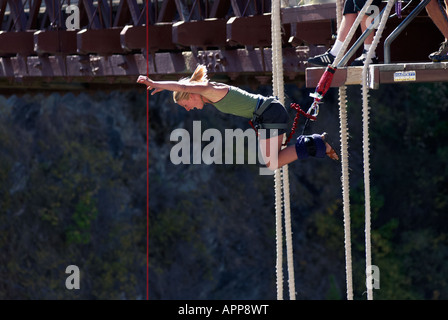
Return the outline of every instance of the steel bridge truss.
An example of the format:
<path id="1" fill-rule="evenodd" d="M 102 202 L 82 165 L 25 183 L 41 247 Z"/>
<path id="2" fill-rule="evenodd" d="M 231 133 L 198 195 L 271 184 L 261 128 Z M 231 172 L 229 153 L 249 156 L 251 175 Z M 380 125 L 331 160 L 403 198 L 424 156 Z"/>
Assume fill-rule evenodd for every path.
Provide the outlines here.
<path id="1" fill-rule="evenodd" d="M 272 70 L 271 61 L 271 0 L 60 0 L 0 0 L 0 88 L 34 88 L 63 89 L 76 84 L 89 84 L 116 85 L 134 84 L 137 76 L 148 72 L 153 78 L 178 78 L 190 73 L 198 63 L 206 64 L 211 74 L 233 80 L 247 77 L 259 84 L 270 83 Z M 335 39 L 335 2 L 311 5 L 283 7 L 280 12 L 283 35 L 283 57 L 285 80 L 304 84 L 308 57 L 324 52 Z M 419 52 L 429 46 L 423 43 L 416 47 L 410 39 L 415 29 L 427 35 L 419 41 L 438 44 L 437 31 L 428 20 L 420 18 L 413 22 L 408 33 L 396 42 L 392 51 L 401 61 L 405 56 L 412 61 L 428 54 Z M 322 70 L 310 70 L 306 85 L 312 87 Z M 390 32 L 399 23 L 392 21 Z"/>
<path id="2" fill-rule="evenodd" d="M 270 0 L 191 0 L 145 0 L 81 0 L 77 1 L 63 0 L 0 0 L 0 82 L 9 85 L 40 82 L 100 82 L 108 84 L 133 81 L 137 75 L 146 73 L 147 69 L 154 77 L 187 73 L 196 63 L 205 63 L 211 72 L 224 73 L 233 78 L 243 73 L 261 74 L 271 72 L 270 61 Z M 297 60 L 296 50 L 291 47 L 291 58 Z M 303 71 L 303 66 L 297 66 L 295 72 Z"/>

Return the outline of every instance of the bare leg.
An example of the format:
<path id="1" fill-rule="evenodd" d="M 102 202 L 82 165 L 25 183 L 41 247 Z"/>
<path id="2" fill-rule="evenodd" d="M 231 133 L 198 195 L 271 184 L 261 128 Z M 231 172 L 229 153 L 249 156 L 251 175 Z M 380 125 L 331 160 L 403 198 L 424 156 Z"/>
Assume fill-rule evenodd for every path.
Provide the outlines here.
<path id="1" fill-rule="evenodd" d="M 361 29 L 364 34 L 365 29 L 366 31 L 368 27 L 367 20 L 370 17 L 366 15 L 365 15 L 362 20 L 360 24 L 361 24 Z M 373 32 L 370 33 L 366 39 L 365 38 L 364 44 L 372 44 L 375 34 L 374 30 Z"/>
<path id="2" fill-rule="evenodd" d="M 338 35 L 337 39 L 341 41 L 345 40 L 351 28 L 357 17 L 357 14 L 347 14 L 343 16 L 341 23 L 340 32 L 339 30 Z M 363 32 L 367 29 L 368 25 L 367 24 L 367 20 L 370 16 L 365 15 L 362 20 L 360 24 L 362 32 Z M 372 44 L 375 33 L 373 32 L 365 39 L 364 43 L 367 44 Z"/>
<path id="3" fill-rule="evenodd" d="M 426 10 L 428 14 L 434 23 L 446 39 L 448 39 L 448 22 L 446 18 L 441 10 L 440 6 L 439 8 L 438 0 L 431 0 L 426 7 Z M 446 13 L 448 14 L 447 8 L 445 8 Z M 446 5 L 446 0 L 445 2 L 445 7 Z"/>
<path id="4" fill-rule="evenodd" d="M 268 139 L 260 139 L 260 146 L 263 159 L 266 165 L 270 170 L 274 170 L 280 168 L 285 165 L 289 164 L 298 159 L 296 151 L 295 145 L 290 145 L 283 149 L 282 150 L 282 145 L 284 137 L 284 134 L 279 136 Z M 326 148 L 326 153 L 330 156 L 332 148 L 327 142 L 325 142 Z M 338 158 L 336 154 L 332 154 L 332 158 L 337 160 Z M 269 150 L 273 149 L 273 157 L 269 151 Z"/>
<path id="5" fill-rule="evenodd" d="M 342 42 L 345 40 L 349 32 L 351 27 L 356 19 L 357 15 L 358 14 L 351 13 L 349 14 L 347 14 L 343 15 L 343 19 L 342 17 L 340 28 L 338 32 L 337 40 L 338 40 Z"/>
<path id="6" fill-rule="evenodd" d="M 284 165 L 292 162 L 297 160 L 297 154 L 292 154 L 291 149 L 295 153 L 294 146 L 290 146 L 282 150 L 282 145 L 284 138 L 285 134 L 284 134 L 268 139 L 260 139 L 259 142 L 261 153 L 264 161 L 266 165 L 270 170 L 274 170 Z"/>

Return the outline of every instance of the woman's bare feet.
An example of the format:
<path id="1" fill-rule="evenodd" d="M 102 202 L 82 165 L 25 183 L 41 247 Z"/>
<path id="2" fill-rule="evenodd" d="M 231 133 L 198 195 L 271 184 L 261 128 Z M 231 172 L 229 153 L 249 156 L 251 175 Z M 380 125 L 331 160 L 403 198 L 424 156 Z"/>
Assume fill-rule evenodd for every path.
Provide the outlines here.
<path id="1" fill-rule="evenodd" d="M 324 132 L 322 135 L 322 139 L 324 140 L 326 148 L 326 152 L 327 156 L 334 160 L 339 160 L 339 158 L 336 152 L 331 146 L 330 144 L 325 141 L 326 140 L 328 136 L 327 133 Z"/>

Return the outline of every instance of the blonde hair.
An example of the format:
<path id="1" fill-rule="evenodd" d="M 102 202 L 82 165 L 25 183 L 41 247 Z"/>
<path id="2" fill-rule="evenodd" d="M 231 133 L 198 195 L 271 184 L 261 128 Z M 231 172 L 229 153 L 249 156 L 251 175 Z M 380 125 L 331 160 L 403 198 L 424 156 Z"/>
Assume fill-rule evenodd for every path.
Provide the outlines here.
<path id="1" fill-rule="evenodd" d="M 184 78 L 179 81 L 181 83 L 202 82 L 208 82 L 209 80 L 207 74 L 207 69 L 205 65 L 199 64 L 196 68 L 191 77 L 189 78 Z M 190 92 L 173 91 L 173 99 L 175 103 L 176 103 L 181 100 L 188 100 L 190 96 Z"/>

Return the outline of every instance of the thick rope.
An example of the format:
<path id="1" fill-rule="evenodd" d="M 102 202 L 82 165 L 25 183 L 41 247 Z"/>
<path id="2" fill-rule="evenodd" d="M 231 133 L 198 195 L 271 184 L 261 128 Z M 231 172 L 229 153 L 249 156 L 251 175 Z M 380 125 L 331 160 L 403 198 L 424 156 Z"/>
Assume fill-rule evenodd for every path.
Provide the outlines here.
<path id="1" fill-rule="evenodd" d="M 293 255 L 292 234 L 291 220 L 290 209 L 290 200 L 289 177 L 289 169 L 287 165 L 282 168 L 283 187 L 284 201 L 285 213 L 284 217 L 285 225 L 286 247 L 287 253 L 287 257 L 288 283 L 290 300 L 296 300 L 295 286 L 294 265 Z"/>
<path id="2" fill-rule="evenodd" d="M 362 72 L 362 89 L 363 111 L 363 146 L 365 197 L 365 234 L 366 268 L 366 280 L 370 277 L 368 271 L 372 265 L 371 250 L 371 214 L 370 191 L 370 173 L 369 144 L 369 113 L 368 94 L 369 88 L 368 81 L 370 61 L 374 53 L 384 30 L 390 12 L 396 0 L 389 0 L 387 4 L 383 15 L 371 46 L 367 54 L 365 63 Z M 373 294 L 372 285 L 367 285 L 367 300 L 373 300 Z"/>
<path id="3" fill-rule="evenodd" d="M 276 263 L 277 293 L 277 300 L 283 300 L 283 245 L 282 222 L 282 182 L 280 170 L 276 170 L 274 175 L 275 199 L 276 221 L 276 237 L 277 259 Z M 276 6 L 277 0 L 272 3 L 271 23 L 272 41 L 272 70 L 277 70 L 276 65 L 278 58 L 278 52 L 276 49 L 276 29 L 277 27 L 275 21 L 276 10 L 277 10 Z M 274 95 L 277 95 L 278 88 L 277 85 L 276 75 L 273 71 L 273 90 Z"/>
<path id="4" fill-rule="evenodd" d="M 340 61 L 343 57 L 347 48 L 360 23 L 367 10 L 370 6 L 373 0 L 367 0 L 365 4 L 359 13 L 352 26 L 343 43 L 342 47 L 331 66 L 333 67 L 337 67 Z"/>
<path id="5" fill-rule="evenodd" d="M 339 30 L 342 22 L 343 14 L 343 5 L 345 0 L 337 0 L 336 3 L 336 16 L 337 30 Z"/>
<path id="6" fill-rule="evenodd" d="M 341 172 L 342 192 L 343 204 L 344 226 L 344 236 L 346 280 L 347 292 L 347 300 L 353 300 L 352 262 L 351 245 L 351 225 L 350 218 L 349 177 L 348 146 L 348 132 L 347 109 L 346 85 L 339 88 L 339 108 L 340 128 L 341 150 Z M 342 18 L 343 4 L 344 0 L 337 0 L 336 5 L 337 28 L 339 31 Z"/>
<path id="7" fill-rule="evenodd" d="M 282 223 L 281 189 L 283 186 L 284 204 L 284 211 L 287 258 L 289 290 L 290 299 L 295 301 L 295 290 L 294 269 L 291 225 L 290 206 L 289 181 L 288 166 L 284 165 L 281 169 L 277 169 L 275 173 L 276 216 L 277 231 L 277 235 L 276 239 L 277 243 L 277 300 L 283 300 L 283 287 L 282 283 L 283 279 L 282 242 L 282 230 L 281 221 Z M 274 0 L 272 3 L 271 22 L 272 42 L 272 58 L 273 80 L 273 93 L 283 105 L 284 103 L 283 62 L 282 53 L 280 4 L 280 0 Z"/>
<path id="8" fill-rule="evenodd" d="M 348 138 L 347 111 L 346 90 L 346 86 L 344 86 L 339 88 L 339 97 L 340 105 L 339 109 L 341 144 L 341 169 L 342 173 L 341 177 L 342 187 L 343 204 L 344 226 L 344 241 L 345 249 L 346 271 L 347 300 L 353 300 L 353 291 L 352 268 L 351 241 L 350 204 L 349 191 L 350 193 L 349 184 L 349 173 L 348 150 Z"/>
<path id="9" fill-rule="evenodd" d="M 276 274 L 277 296 L 277 300 L 283 300 L 283 256 L 282 219 L 282 206 L 281 179 L 280 170 L 276 170 L 274 174 L 275 203 L 276 219 L 276 250 L 277 254 L 276 263 Z"/>

